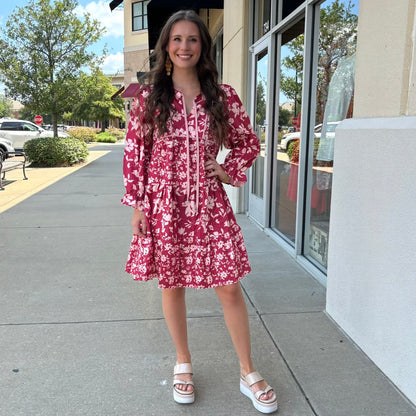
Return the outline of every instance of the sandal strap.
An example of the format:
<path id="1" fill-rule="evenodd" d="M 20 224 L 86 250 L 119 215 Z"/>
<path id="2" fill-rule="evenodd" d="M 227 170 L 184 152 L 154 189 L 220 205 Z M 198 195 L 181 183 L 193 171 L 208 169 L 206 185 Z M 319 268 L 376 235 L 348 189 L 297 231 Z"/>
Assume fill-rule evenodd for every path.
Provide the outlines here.
<path id="1" fill-rule="evenodd" d="M 254 384 L 264 380 L 264 378 L 256 371 L 255 371 L 251 373 L 246 375 L 247 376 L 242 376 L 242 377 L 250 387 Z"/>
<path id="2" fill-rule="evenodd" d="M 269 391 L 273 390 L 271 386 L 270 385 L 266 385 L 268 386 L 263 390 L 260 390 L 254 393 L 255 397 L 259 402 L 264 403 L 270 403 L 275 401 L 275 395 L 273 395 L 273 397 L 269 399 L 261 399 L 261 397 L 263 394 L 267 394 Z"/>
<path id="3" fill-rule="evenodd" d="M 174 375 L 185 374 L 189 374 L 193 375 L 193 371 L 192 364 L 190 363 L 183 363 L 179 364 L 176 364 L 174 367 Z"/>
<path id="4" fill-rule="evenodd" d="M 177 384 L 186 385 L 190 385 L 194 386 L 194 382 L 192 380 L 188 381 L 183 380 L 179 379 L 173 379 L 173 386 L 176 386 Z"/>

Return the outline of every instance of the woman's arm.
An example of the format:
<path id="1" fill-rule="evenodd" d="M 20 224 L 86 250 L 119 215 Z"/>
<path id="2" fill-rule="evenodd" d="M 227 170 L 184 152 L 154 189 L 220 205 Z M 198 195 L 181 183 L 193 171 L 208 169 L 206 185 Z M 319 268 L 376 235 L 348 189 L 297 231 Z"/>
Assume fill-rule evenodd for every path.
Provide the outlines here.
<path id="1" fill-rule="evenodd" d="M 229 118 L 228 122 L 229 126 L 226 147 L 232 149 L 227 155 L 224 162 L 221 166 L 225 174 L 229 176 L 228 184 L 238 187 L 243 185 L 247 180 L 245 172 L 254 162 L 260 152 L 260 142 L 252 127 L 248 116 L 240 99 L 234 89 L 227 85 L 222 85 L 227 96 L 227 102 Z"/>

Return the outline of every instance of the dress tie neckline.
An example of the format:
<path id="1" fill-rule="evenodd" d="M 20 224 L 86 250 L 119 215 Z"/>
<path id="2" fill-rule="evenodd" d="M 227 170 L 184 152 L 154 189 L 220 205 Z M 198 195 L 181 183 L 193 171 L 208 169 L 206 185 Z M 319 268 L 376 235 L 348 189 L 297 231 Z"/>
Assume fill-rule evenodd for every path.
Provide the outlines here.
<path id="1" fill-rule="evenodd" d="M 197 172 L 195 196 L 195 205 L 190 200 L 190 175 L 191 177 L 190 168 L 190 137 L 188 125 L 188 118 L 185 101 L 184 97 L 182 97 L 183 109 L 185 120 L 186 143 L 187 163 L 187 173 L 186 192 L 187 204 L 190 208 L 193 214 L 197 214 L 199 210 L 199 197 L 200 175 L 200 143 L 198 131 L 198 113 L 199 112 L 195 111 L 195 127 L 196 137 L 197 159 Z M 205 117 L 204 129 L 201 137 L 203 137 L 205 133 L 207 125 L 207 121 Z M 193 104 L 192 109 L 189 115 L 191 115 L 194 110 L 196 110 L 196 104 L 194 100 Z"/>

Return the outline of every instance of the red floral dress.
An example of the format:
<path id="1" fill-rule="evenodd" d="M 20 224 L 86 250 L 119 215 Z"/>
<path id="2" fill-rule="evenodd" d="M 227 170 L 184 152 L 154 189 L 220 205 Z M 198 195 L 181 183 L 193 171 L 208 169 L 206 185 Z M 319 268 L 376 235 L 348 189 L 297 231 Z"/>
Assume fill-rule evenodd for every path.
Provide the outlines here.
<path id="1" fill-rule="evenodd" d="M 209 128 L 209 119 L 205 109 L 205 99 L 202 94 L 196 97 L 191 113 L 187 116 L 184 97 L 181 92 L 175 91 L 174 107 L 167 124 L 167 132 L 160 137 L 156 131 L 153 135 L 153 143 L 147 143 L 145 126 L 142 121 L 145 100 L 150 90 L 145 90 L 133 101 L 126 141 L 123 172 L 126 191 L 121 203 L 145 211 L 148 228 L 147 237 L 141 238 L 134 234 L 125 270 L 136 279 L 144 281 L 157 278 L 161 289 L 182 287 L 207 288 L 236 283 L 251 271 L 240 227 L 237 223 L 222 183 L 217 177 L 206 177 L 204 166 L 208 154 L 217 155 L 219 150 Z M 221 85 L 227 96 L 229 115 L 229 133 L 226 147 L 231 149 L 222 166 L 231 179 L 230 184 L 234 186 L 242 186 L 246 181 L 245 171 L 252 165 L 260 150 L 260 145 L 241 102 L 233 88 L 227 85 Z"/>

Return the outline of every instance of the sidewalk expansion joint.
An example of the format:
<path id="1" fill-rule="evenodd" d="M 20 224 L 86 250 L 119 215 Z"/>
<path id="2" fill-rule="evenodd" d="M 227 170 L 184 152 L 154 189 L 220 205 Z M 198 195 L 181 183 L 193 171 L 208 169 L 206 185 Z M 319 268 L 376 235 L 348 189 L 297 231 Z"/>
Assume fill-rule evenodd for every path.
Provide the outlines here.
<path id="1" fill-rule="evenodd" d="M 165 319 L 161 317 L 159 318 L 142 318 L 122 319 L 102 320 L 80 321 L 66 321 L 36 322 L 32 322 L 10 323 L 0 323 L 0 327 L 15 326 L 27 326 L 50 325 L 71 325 L 86 324 L 109 323 L 137 322 L 160 321 Z"/>
<path id="2" fill-rule="evenodd" d="M 292 315 L 311 314 L 321 314 L 325 312 L 321 310 L 320 311 L 314 310 L 306 310 L 304 311 L 297 311 L 277 312 L 264 312 L 259 314 L 262 316 L 282 315 Z"/>
<path id="3" fill-rule="evenodd" d="M 87 228 L 101 228 L 122 227 L 126 228 L 126 224 L 108 224 L 86 225 L 68 225 L 64 224 L 62 225 L 34 226 L 0 226 L 0 229 L 56 229 L 63 228 L 67 229 L 72 228 L 70 229 Z"/>

